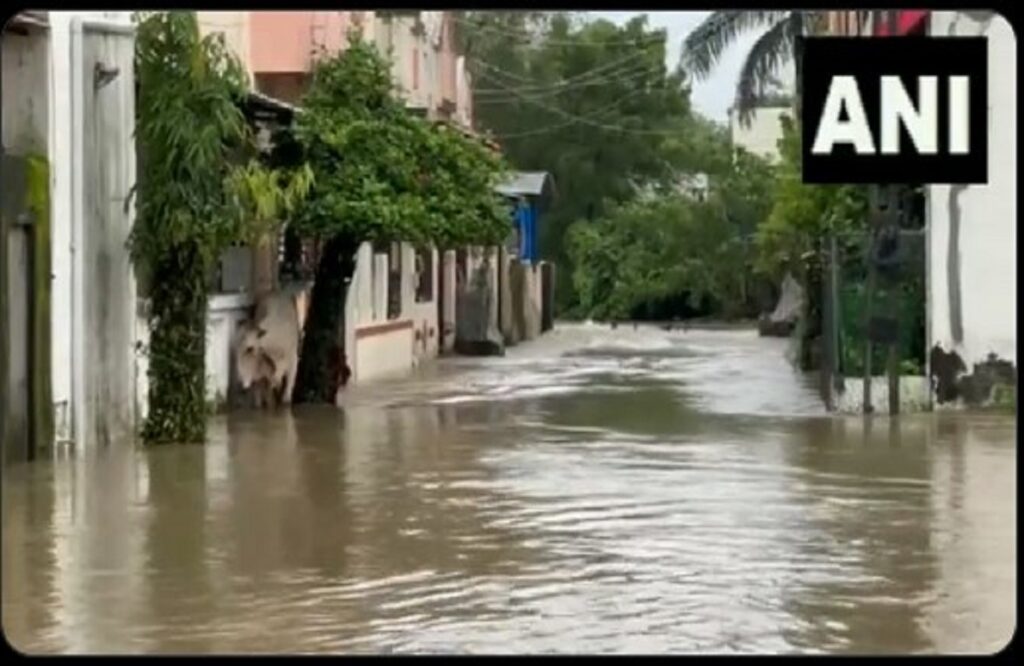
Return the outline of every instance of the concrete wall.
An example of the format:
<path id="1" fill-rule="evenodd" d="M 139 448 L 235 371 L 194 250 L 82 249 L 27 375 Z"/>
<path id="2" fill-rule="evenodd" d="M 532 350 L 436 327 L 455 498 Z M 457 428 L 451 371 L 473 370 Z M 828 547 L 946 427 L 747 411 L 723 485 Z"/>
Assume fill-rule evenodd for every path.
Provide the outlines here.
<path id="1" fill-rule="evenodd" d="M 135 284 L 124 243 L 133 219 L 133 211 L 124 212 L 125 196 L 134 180 L 135 156 L 132 137 L 134 112 L 133 41 L 130 12 L 98 12 L 50 11 L 49 50 L 32 58 L 34 85 L 46 87 L 48 100 L 36 119 L 49 118 L 46 150 L 50 164 L 51 243 L 50 248 L 51 283 L 50 324 L 52 330 L 51 375 L 56 441 L 75 440 L 84 449 L 127 433 L 134 421 L 133 401 L 134 383 L 133 363 Z M 98 89 L 94 84 L 94 66 L 97 61 L 120 69 L 114 80 Z M 4 102 L 20 98 L 12 90 L 27 91 L 28 86 L 5 87 Z M 3 114 L 5 126 L 10 116 Z"/>
<path id="2" fill-rule="evenodd" d="M 741 124 L 736 111 L 730 111 L 730 125 L 733 145 L 744 148 L 749 152 L 766 157 L 775 162 L 779 157 L 777 143 L 782 137 L 781 116 L 786 115 L 792 116 L 792 110 L 788 107 L 761 108 L 756 110 L 752 119 L 750 127 L 746 127 Z"/>
<path id="3" fill-rule="evenodd" d="M 39 188 L 38 178 L 30 175 L 29 157 L 47 159 L 49 136 L 49 39 L 45 31 L 32 30 L 26 35 L 4 32 L 2 38 L 2 95 L 0 113 L 4 154 L 0 220 L 0 443 L 4 460 L 24 460 L 31 456 L 36 448 L 48 445 L 50 414 L 49 381 L 40 381 L 39 372 L 50 373 L 49 353 L 50 327 L 48 307 L 49 285 L 49 240 L 50 220 L 45 211 L 41 219 L 35 212 L 30 191 Z M 41 183 L 42 188 L 48 193 L 50 183 Z M 41 258 L 47 265 L 38 265 Z"/>
<path id="4" fill-rule="evenodd" d="M 456 117 L 456 121 L 467 128 L 472 128 L 474 113 L 473 115 L 472 94 L 472 79 L 469 71 L 466 65 L 465 57 L 459 56 L 456 61 L 456 100 L 457 106 Z"/>
<path id="5" fill-rule="evenodd" d="M 134 331 L 136 283 L 126 243 L 134 220 L 134 207 L 124 207 L 129 191 L 135 182 L 134 103 L 134 37 L 117 28 L 82 25 L 79 78 L 82 93 L 75 110 L 72 138 L 77 138 L 74 163 L 79 183 L 73 183 L 73 191 L 81 192 L 81 205 L 76 216 L 74 318 L 75 344 L 74 421 L 76 444 L 84 449 L 132 440 L 135 428 L 134 397 Z M 118 69 L 118 75 L 106 85 L 93 85 L 96 66 Z"/>
<path id="6" fill-rule="evenodd" d="M 510 288 L 511 306 L 512 340 L 516 342 L 534 339 L 541 334 L 542 283 L 540 265 L 514 261 L 509 264 L 508 271 Z"/>
<path id="7" fill-rule="evenodd" d="M 234 346 L 240 324 L 251 316 L 255 298 L 249 293 L 214 294 L 210 296 L 207 310 L 205 364 L 206 375 L 205 390 L 206 400 L 221 408 L 230 399 L 237 387 L 236 370 L 234 366 Z M 148 357 L 142 352 L 136 354 L 135 363 L 136 407 L 140 420 L 145 418 L 148 404 Z M 311 293 L 311 285 L 307 284 L 282 285 L 282 290 L 292 295 L 295 301 L 300 328 L 304 325 Z M 144 305 L 138 308 L 135 320 L 135 336 L 142 346 L 149 345 L 150 330 Z"/>
<path id="8" fill-rule="evenodd" d="M 219 32 L 223 34 L 227 45 L 239 58 L 251 78 L 252 74 L 251 61 L 251 29 L 249 19 L 251 12 L 243 11 L 197 11 L 196 15 L 201 35 L 205 36 L 212 33 Z"/>
<path id="9" fill-rule="evenodd" d="M 964 186 L 932 185 L 928 188 L 927 220 L 928 324 L 929 348 L 955 353 L 964 367 L 959 370 L 932 358 L 930 370 L 956 382 L 975 372 L 975 364 L 984 363 L 990 354 L 1016 366 L 1016 191 L 1017 183 L 1016 160 L 1016 43 L 1011 25 L 998 14 L 982 21 L 954 12 L 933 12 L 929 31 L 933 35 L 988 36 L 988 184 Z"/>
<path id="10" fill-rule="evenodd" d="M 930 410 L 929 383 L 927 377 L 906 375 L 899 378 L 899 405 L 900 413 L 910 413 Z M 846 377 L 844 381 L 844 392 L 834 394 L 835 412 L 850 414 L 864 414 L 863 392 L 864 388 L 863 379 Z M 889 390 L 888 377 L 881 376 L 872 378 L 871 389 L 871 403 L 874 414 L 887 414 L 889 410 Z"/>
<path id="11" fill-rule="evenodd" d="M 49 135 L 49 39 L 45 32 L 34 31 L 26 36 L 5 31 L 2 38 L 2 81 L 3 85 L 2 112 L 0 119 L 3 145 L 8 152 L 24 155 L 35 152 L 46 155 Z"/>
<path id="12" fill-rule="evenodd" d="M 439 323 L 440 353 L 446 353 L 453 350 L 455 342 L 456 308 L 457 291 L 456 256 L 455 251 L 450 250 L 443 253 L 440 274 L 442 278 L 439 290 L 444 293 L 439 295 L 443 303 L 442 319 Z"/>
<path id="13" fill-rule="evenodd" d="M 408 244 L 402 244 L 401 312 L 396 319 L 387 319 L 388 290 L 388 256 L 382 253 L 374 254 L 371 243 L 363 243 L 357 253 L 356 270 L 350 283 L 346 304 L 345 327 L 345 346 L 352 375 L 350 382 L 362 382 L 397 376 L 410 371 L 423 360 L 436 357 L 440 351 L 437 300 L 439 287 L 437 277 L 439 258 L 437 251 L 433 250 L 432 298 L 422 302 L 416 301 L 415 250 Z"/>
<path id="14" fill-rule="evenodd" d="M 239 325 L 250 317 L 254 299 L 248 294 L 217 294 L 210 297 L 208 306 L 205 362 L 206 370 L 206 399 L 219 405 L 229 398 L 232 391 L 232 383 L 235 377 L 234 362 L 234 342 L 237 336 Z"/>
<path id="15" fill-rule="evenodd" d="M 407 104 L 411 106 L 429 108 L 433 107 L 433 81 L 429 74 L 432 70 L 431 49 L 427 48 L 427 39 L 412 33 L 417 20 L 413 16 L 399 15 L 385 19 L 378 20 L 375 27 L 375 40 L 379 49 L 386 55 L 390 52 L 393 75 Z"/>

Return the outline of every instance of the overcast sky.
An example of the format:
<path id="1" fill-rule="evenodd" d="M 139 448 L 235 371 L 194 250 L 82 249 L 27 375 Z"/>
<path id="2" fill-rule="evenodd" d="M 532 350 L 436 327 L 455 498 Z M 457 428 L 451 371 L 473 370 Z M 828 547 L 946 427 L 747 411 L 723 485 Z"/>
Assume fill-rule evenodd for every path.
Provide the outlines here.
<path id="1" fill-rule="evenodd" d="M 752 31 L 742 35 L 724 54 L 717 68 L 708 79 L 694 84 L 692 98 L 693 106 L 701 113 L 718 121 L 727 121 L 729 108 L 733 103 L 736 83 L 742 63 L 750 48 L 763 31 Z M 666 28 L 668 35 L 668 67 L 673 68 L 677 65 L 683 40 L 710 12 L 704 11 L 659 11 L 637 12 L 615 11 L 598 11 L 589 13 L 594 16 L 607 19 L 621 25 L 638 14 L 647 13 L 648 25 L 654 28 Z"/>

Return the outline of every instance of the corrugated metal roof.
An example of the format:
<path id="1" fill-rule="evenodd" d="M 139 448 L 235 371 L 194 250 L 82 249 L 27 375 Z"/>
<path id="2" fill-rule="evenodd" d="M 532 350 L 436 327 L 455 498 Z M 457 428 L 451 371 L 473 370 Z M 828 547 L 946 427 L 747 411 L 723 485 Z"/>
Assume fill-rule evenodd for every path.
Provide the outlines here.
<path id="1" fill-rule="evenodd" d="M 301 108 L 259 92 L 252 91 L 248 94 L 250 102 L 276 112 L 285 112 L 294 114 L 303 112 Z"/>
<path id="2" fill-rule="evenodd" d="M 496 186 L 495 190 L 499 193 L 508 196 L 540 196 L 549 184 L 553 186 L 553 182 L 548 172 L 512 172 L 511 176 L 507 181 Z"/>
<path id="3" fill-rule="evenodd" d="M 48 11 L 26 10 L 17 13 L 13 16 L 4 24 L 4 28 L 39 29 L 45 30 L 49 28 L 48 15 Z"/>

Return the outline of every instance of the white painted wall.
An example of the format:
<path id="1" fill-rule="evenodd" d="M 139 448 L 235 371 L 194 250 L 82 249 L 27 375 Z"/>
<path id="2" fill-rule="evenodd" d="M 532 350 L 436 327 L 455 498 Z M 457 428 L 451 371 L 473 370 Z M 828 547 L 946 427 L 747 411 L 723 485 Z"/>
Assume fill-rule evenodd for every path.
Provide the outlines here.
<path id="1" fill-rule="evenodd" d="M 53 398 L 55 405 L 55 433 L 57 442 L 71 440 L 73 431 L 71 412 L 73 389 L 72 371 L 74 358 L 73 349 L 75 326 L 72 315 L 73 311 L 73 182 L 75 171 L 73 164 L 72 129 L 73 93 L 71 71 L 71 23 L 73 19 L 103 21 L 121 26 L 131 25 L 130 12 L 68 11 L 49 11 L 48 15 L 50 26 L 50 56 L 48 60 L 49 112 L 49 154 L 51 173 L 51 269 L 53 276 L 51 299 L 52 353 L 51 365 Z"/>
<path id="2" fill-rule="evenodd" d="M 47 154 L 49 138 L 49 85 L 49 40 L 45 31 L 34 31 L 27 35 L 22 35 L 11 32 L 3 34 L 1 60 L 4 94 L 2 99 L 3 111 L 0 121 L 2 128 L 2 142 L 8 152 L 23 155 L 30 153 Z"/>
<path id="3" fill-rule="evenodd" d="M 459 56 L 457 60 L 456 69 L 456 91 L 457 101 L 456 121 L 466 128 L 471 130 L 473 122 L 472 89 L 472 77 L 466 65 L 466 61 L 464 56 Z"/>
<path id="4" fill-rule="evenodd" d="M 783 115 L 792 115 L 792 110 L 788 107 L 758 108 L 754 113 L 750 126 L 746 127 L 741 124 L 735 110 L 730 110 L 730 126 L 733 145 L 745 148 L 748 152 L 765 157 L 773 161 L 779 158 L 777 143 L 783 136 L 781 121 Z"/>
<path id="5" fill-rule="evenodd" d="M 252 77 L 250 50 L 251 46 L 250 42 L 249 11 L 197 11 L 196 16 L 201 36 L 219 32 L 223 34 L 227 45 L 239 58 L 251 81 Z"/>
<path id="6" fill-rule="evenodd" d="M 49 11 L 49 53 L 38 61 L 46 67 L 37 77 L 48 86 L 49 158 L 51 167 L 52 265 L 51 325 L 52 329 L 52 382 L 57 442 L 80 438 L 87 428 L 86 403 L 93 384 L 87 379 L 90 358 L 95 358 L 95 340 L 89 341 L 86 324 L 91 316 L 87 304 L 85 252 L 87 232 L 96 234 L 87 223 L 87 196 L 92 190 L 86 182 L 86 164 L 97 155 L 84 156 L 84 131 L 86 95 L 92 82 L 83 73 L 81 38 L 72 36 L 72 23 L 77 20 L 95 24 L 94 33 L 108 31 L 112 36 L 131 28 L 130 11 Z M 123 205 L 123 191 L 134 182 L 134 148 L 130 126 L 116 145 L 103 145 L 104 163 L 113 170 L 106 175 L 110 195 L 121 200 L 96 199 L 115 208 Z M 121 134 L 113 125 L 134 117 L 134 89 L 117 79 L 96 98 L 108 107 L 100 110 L 100 131 L 111 137 Z M 111 263 L 112 269 L 119 272 L 126 262 L 122 239 L 89 235 L 89 240 L 99 244 L 100 251 Z M 116 365 L 129 373 L 116 381 L 131 382 L 133 330 L 107 332 L 124 341 L 125 349 L 117 351 Z M 129 279 L 121 293 L 126 301 L 110 305 L 127 311 L 115 317 L 131 329 L 130 309 L 134 306 L 134 280 Z M 130 50 L 112 48 L 105 57 L 122 59 L 120 79 L 133 76 Z M 122 223 L 131 224 L 131 212 L 125 222 L 120 214 L 110 213 L 119 219 L 108 228 L 120 234 Z M 103 406 L 94 404 L 91 410 L 102 414 Z"/>
<path id="7" fill-rule="evenodd" d="M 930 407 L 929 386 L 929 378 L 921 376 L 902 375 L 899 379 L 899 404 L 900 414 L 928 411 Z M 846 377 L 844 381 L 844 392 L 834 394 L 836 412 L 847 414 L 864 414 L 863 398 L 864 383 L 862 378 Z M 872 377 L 871 390 L 871 403 L 875 414 L 887 414 L 889 410 L 889 389 L 888 376 Z"/>
<path id="8" fill-rule="evenodd" d="M 374 254 L 370 243 L 363 243 L 357 252 L 356 266 L 346 301 L 346 315 L 345 346 L 352 375 L 349 382 L 363 382 L 386 377 L 392 377 L 411 371 L 420 361 L 438 356 L 439 336 L 437 317 L 437 277 L 438 253 L 434 249 L 434 262 L 432 300 L 417 303 L 415 295 L 415 252 L 412 245 L 402 243 L 401 316 L 392 320 L 387 319 L 388 259 L 387 254 Z M 385 325 L 403 326 L 399 329 L 380 332 L 378 328 Z"/>
<path id="9" fill-rule="evenodd" d="M 928 189 L 928 282 L 929 348 L 936 345 L 959 354 L 970 372 L 974 363 L 984 361 L 991 352 L 1016 364 L 1016 181 L 1016 43 L 1011 25 L 1002 16 L 994 15 L 989 21 L 981 22 L 958 12 L 932 12 L 930 29 L 931 35 L 988 36 L 988 184 L 966 186 L 959 195 L 960 217 L 959 250 L 963 340 L 954 340 L 951 325 L 947 265 L 950 236 L 949 185 L 931 185 Z"/>
<path id="10" fill-rule="evenodd" d="M 206 399 L 218 403 L 226 399 L 229 394 L 233 372 L 234 343 L 240 324 L 249 318 L 253 301 L 251 295 L 244 294 L 219 294 L 211 295 L 208 306 L 205 360 L 206 384 Z"/>
<path id="11" fill-rule="evenodd" d="M 413 367 L 413 328 L 407 327 L 399 330 L 357 339 L 355 353 L 349 356 L 354 380 L 363 383 L 375 380 L 399 377 L 409 373 Z"/>

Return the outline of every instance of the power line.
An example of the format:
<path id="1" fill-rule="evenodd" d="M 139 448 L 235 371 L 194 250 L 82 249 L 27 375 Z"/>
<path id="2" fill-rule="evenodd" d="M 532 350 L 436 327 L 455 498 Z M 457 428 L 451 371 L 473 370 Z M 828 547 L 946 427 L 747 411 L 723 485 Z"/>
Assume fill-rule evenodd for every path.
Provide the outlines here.
<path id="1" fill-rule="evenodd" d="M 618 131 L 641 135 L 656 135 L 663 136 L 670 135 L 675 136 L 679 134 L 679 130 L 655 130 L 637 129 L 594 122 L 585 117 L 573 115 L 559 108 L 540 103 L 526 96 L 516 92 L 513 88 L 505 88 L 511 93 L 527 102 L 532 104 L 537 107 L 562 116 L 567 119 L 610 131 Z"/>
<path id="2" fill-rule="evenodd" d="M 552 98 L 567 92 L 578 91 L 598 85 L 606 85 L 633 82 L 649 76 L 657 75 L 659 70 L 655 67 L 647 66 L 642 66 L 638 68 L 627 68 L 619 72 L 612 73 L 573 85 L 526 87 L 508 86 L 504 88 L 491 88 L 473 91 L 474 99 L 477 103 L 492 104 L 515 100 L 515 96 L 507 91 L 511 89 L 522 95 L 527 95 L 534 99 Z M 490 80 L 501 82 L 484 71 L 483 76 Z"/>
<path id="3" fill-rule="evenodd" d="M 544 45 L 559 46 L 611 47 L 616 46 L 635 46 L 648 43 L 652 44 L 667 40 L 667 34 L 645 35 L 638 37 L 619 40 L 590 41 L 583 38 L 579 40 L 562 40 L 551 38 L 542 34 L 533 34 L 526 32 L 505 31 L 495 27 L 478 24 L 455 17 L 451 17 L 453 22 L 482 32 L 509 37 L 521 37 L 530 42 L 537 40 L 542 40 Z"/>
<path id="4" fill-rule="evenodd" d="M 579 122 L 578 117 L 555 125 L 542 127 L 520 132 L 508 133 L 492 133 L 491 136 L 500 139 L 516 138 L 546 133 L 552 131 L 573 125 Z M 588 119 L 596 117 L 620 105 L 629 99 L 626 97 L 620 97 L 619 99 L 592 112 L 580 117 Z"/>
<path id="5" fill-rule="evenodd" d="M 613 71 L 624 68 L 626 64 L 647 54 L 643 51 L 634 51 L 633 53 L 600 65 L 591 69 L 552 85 L 552 87 L 557 87 L 569 85 L 583 81 L 593 77 L 599 73 Z M 480 59 L 470 57 L 466 59 L 477 63 L 488 69 L 499 73 L 509 78 L 533 85 L 534 82 L 521 76 L 500 68 Z"/>

